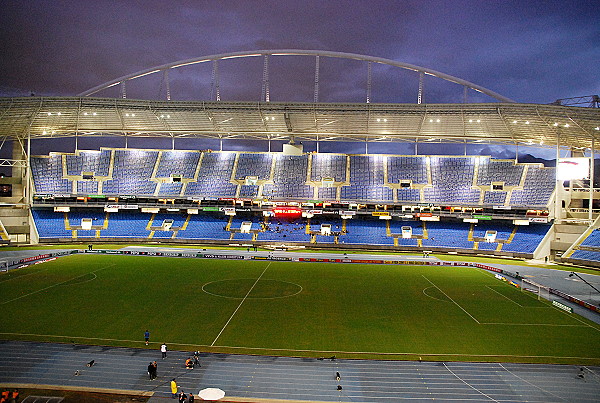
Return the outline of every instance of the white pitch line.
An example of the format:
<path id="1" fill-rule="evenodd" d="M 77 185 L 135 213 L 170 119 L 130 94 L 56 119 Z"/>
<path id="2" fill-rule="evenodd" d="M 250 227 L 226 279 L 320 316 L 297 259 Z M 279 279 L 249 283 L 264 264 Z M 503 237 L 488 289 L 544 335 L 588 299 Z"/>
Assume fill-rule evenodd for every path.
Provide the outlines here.
<path id="1" fill-rule="evenodd" d="M 476 323 L 481 324 L 478 320 L 467 311 L 450 297 L 442 290 L 431 281 L 426 276 L 422 275 L 423 279 L 424 278 L 441 292 L 457 306 L 470 317 L 476 322 Z"/>
<path id="2" fill-rule="evenodd" d="M 44 269 L 37 271 L 29 273 L 22 275 L 11 277 L 2 280 L 2 282 L 8 281 L 16 279 L 20 279 L 24 277 L 32 275 L 41 273 L 46 271 L 50 269 L 47 268 L 44 268 Z M 10 271 L 6 274 L 10 276 L 11 275 Z M 11 271 L 14 270 L 21 270 L 19 269 L 11 269 Z M 28 268 L 31 268 L 31 265 L 27 267 Z M 25 269 L 27 269 L 26 268 L 22 268 Z"/>
<path id="3" fill-rule="evenodd" d="M 510 301 L 516 304 L 521 307 L 523 307 L 523 306 L 510 298 L 499 292 L 492 287 L 488 285 L 486 285 L 486 287 L 496 293 Z"/>
<path id="4" fill-rule="evenodd" d="M 216 337 L 213 341 L 210 346 L 214 346 L 214 345 L 218 339 L 230 322 L 241 306 L 247 298 L 255 286 L 259 281 L 262 277 L 271 264 L 273 262 L 269 262 L 269 263 L 258 278 L 256 280 L 252 286 L 242 300 L 230 317 Z"/>
<path id="5" fill-rule="evenodd" d="M 370 355 L 393 356 L 429 356 L 438 357 L 442 356 L 461 357 L 484 357 L 488 358 L 495 357 L 524 358 L 565 359 L 588 360 L 597 360 L 593 357 L 567 356 L 533 355 L 481 354 L 441 353 L 413 352 L 384 352 L 362 351 L 325 350 L 303 349 L 289 349 L 279 348 L 257 347 L 231 346 L 219 345 L 213 347 L 218 348 L 238 349 L 261 351 L 281 351 L 299 353 L 305 353 L 338 354 Z M 126 342 L 143 344 L 144 340 L 134 340 L 92 337 L 82 336 L 71 336 L 10 332 L 0 332 L 0 335 L 7 335 L 12 336 L 16 335 L 23 336 L 50 337 L 55 338 L 92 340 Z M 211 347 L 208 345 L 172 342 L 167 341 L 168 344 L 178 346 L 201 347 Z M 553 364 L 539 364 L 542 365 L 555 365 Z M 536 364 L 526 364 L 530 366 Z M 490 364 L 496 365 L 495 362 Z"/>
<path id="6" fill-rule="evenodd" d="M 76 279 L 90 274 L 96 274 L 96 272 L 103 270 L 110 267 L 115 266 L 115 264 L 114 264 L 107 266 L 94 271 L 77 276 L 68 280 L 63 281 L 63 282 L 52 285 L 39 290 L 34 291 L 30 293 L 26 294 L 4 302 L 0 303 L 0 305 L 2 305 L 33 295 L 46 290 L 60 285 Z"/>
<path id="7" fill-rule="evenodd" d="M 600 329 L 585 322 L 577 317 L 576 314 L 569 313 L 557 307 L 553 306 L 550 307 L 553 308 L 566 315 L 569 315 L 569 317 L 578 321 L 584 324 L 584 325 L 593 329 L 600 332 Z"/>
<path id="8" fill-rule="evenodd" d="M 492 322 L 483 322 L 480 324 L 485 325 L 495 325 L 518 326 L 538 326 L 561 327 L 580 327 L 584 328 L 588 326 L 584 325 L 572 324 L 558 324 L 536 323 L 514 323 Z"/>

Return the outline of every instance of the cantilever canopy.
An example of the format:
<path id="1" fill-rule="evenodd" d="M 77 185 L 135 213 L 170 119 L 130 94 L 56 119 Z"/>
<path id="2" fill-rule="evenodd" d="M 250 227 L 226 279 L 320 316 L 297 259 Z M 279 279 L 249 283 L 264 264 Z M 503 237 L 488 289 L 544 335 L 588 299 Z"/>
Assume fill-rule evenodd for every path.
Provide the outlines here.
<path id="1" fill-rule="evenodd" d="M 599 148 L 596 138 L 600 136 L 600 110 L 596 108 L 567 107 L 552 105 L 499 103 L 481 104 L 434 104 L 282 103 L 158 101 L 78 97 L 44 98 L 0 98 L 0 136 L 12 139 L 56 138 L 78 136 L 113 136 L 278 140 L 320 141 L 433 142 L 515 144 L 547 147 L 564 146 L 579 148 Z"/>

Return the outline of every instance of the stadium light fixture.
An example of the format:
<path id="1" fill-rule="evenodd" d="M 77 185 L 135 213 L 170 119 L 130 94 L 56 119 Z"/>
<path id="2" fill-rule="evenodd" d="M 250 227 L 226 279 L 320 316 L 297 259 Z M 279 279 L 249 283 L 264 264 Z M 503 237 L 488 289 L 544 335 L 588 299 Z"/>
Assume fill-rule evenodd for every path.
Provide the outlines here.
<path id="1" fill-rule="evenodd" d="M 573 277 L 574 276 L 578 278 L 595 290 L 596 292 L 600 293 L 600 290 L 599 290 L 587 281 L 577 273 L 573 272 L 572 271 L 569 275 L 569 277 Z"/>

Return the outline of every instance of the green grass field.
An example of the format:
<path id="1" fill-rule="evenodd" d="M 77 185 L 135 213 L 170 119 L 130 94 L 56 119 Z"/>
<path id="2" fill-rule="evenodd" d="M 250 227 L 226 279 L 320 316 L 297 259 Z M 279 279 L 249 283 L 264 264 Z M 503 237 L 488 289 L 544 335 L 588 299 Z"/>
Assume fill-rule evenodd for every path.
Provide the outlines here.
<path id="1" fill-rule="evenodd" d="M 73 255 L 0 275 L 0 338 L 156 348 L 164 341 L 173 349 L 219 352 L 329 357 L 442 360 L 534 362 L 600 364 L 600 326 L 579 316 L 562 311 L 528 293 L 495 279 L 493 274 L 479 269 L 462 267 L 375 265 L 212 260 L 132 256 Z M 151 346 L 144 346 L 143 335 L 145 328 L 151 331 Z"/>

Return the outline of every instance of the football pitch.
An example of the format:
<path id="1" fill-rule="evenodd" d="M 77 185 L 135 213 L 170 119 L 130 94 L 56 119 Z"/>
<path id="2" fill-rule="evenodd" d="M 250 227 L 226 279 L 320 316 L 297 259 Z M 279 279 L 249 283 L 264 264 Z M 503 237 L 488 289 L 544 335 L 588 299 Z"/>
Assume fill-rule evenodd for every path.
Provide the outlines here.
<path id="1" fill-rule="evenodd" d="M 172 349 L 216 352 L 294 356 L 432 360 L 568 363 L 596 365 L 600 363 L 600 325 L 553 307 L 550 303 L 495 278 L 492 273 L 472 267 L 380 265 L 174 258 L 136 256 L 87 255 L 78 254 L 0 274 L 0 338 L 11 339 L 151 348 L 157 349 L 163 341 Z M 146 329 L 151 332 L 150 346 L 145 346 L 143 336 Z"/>

